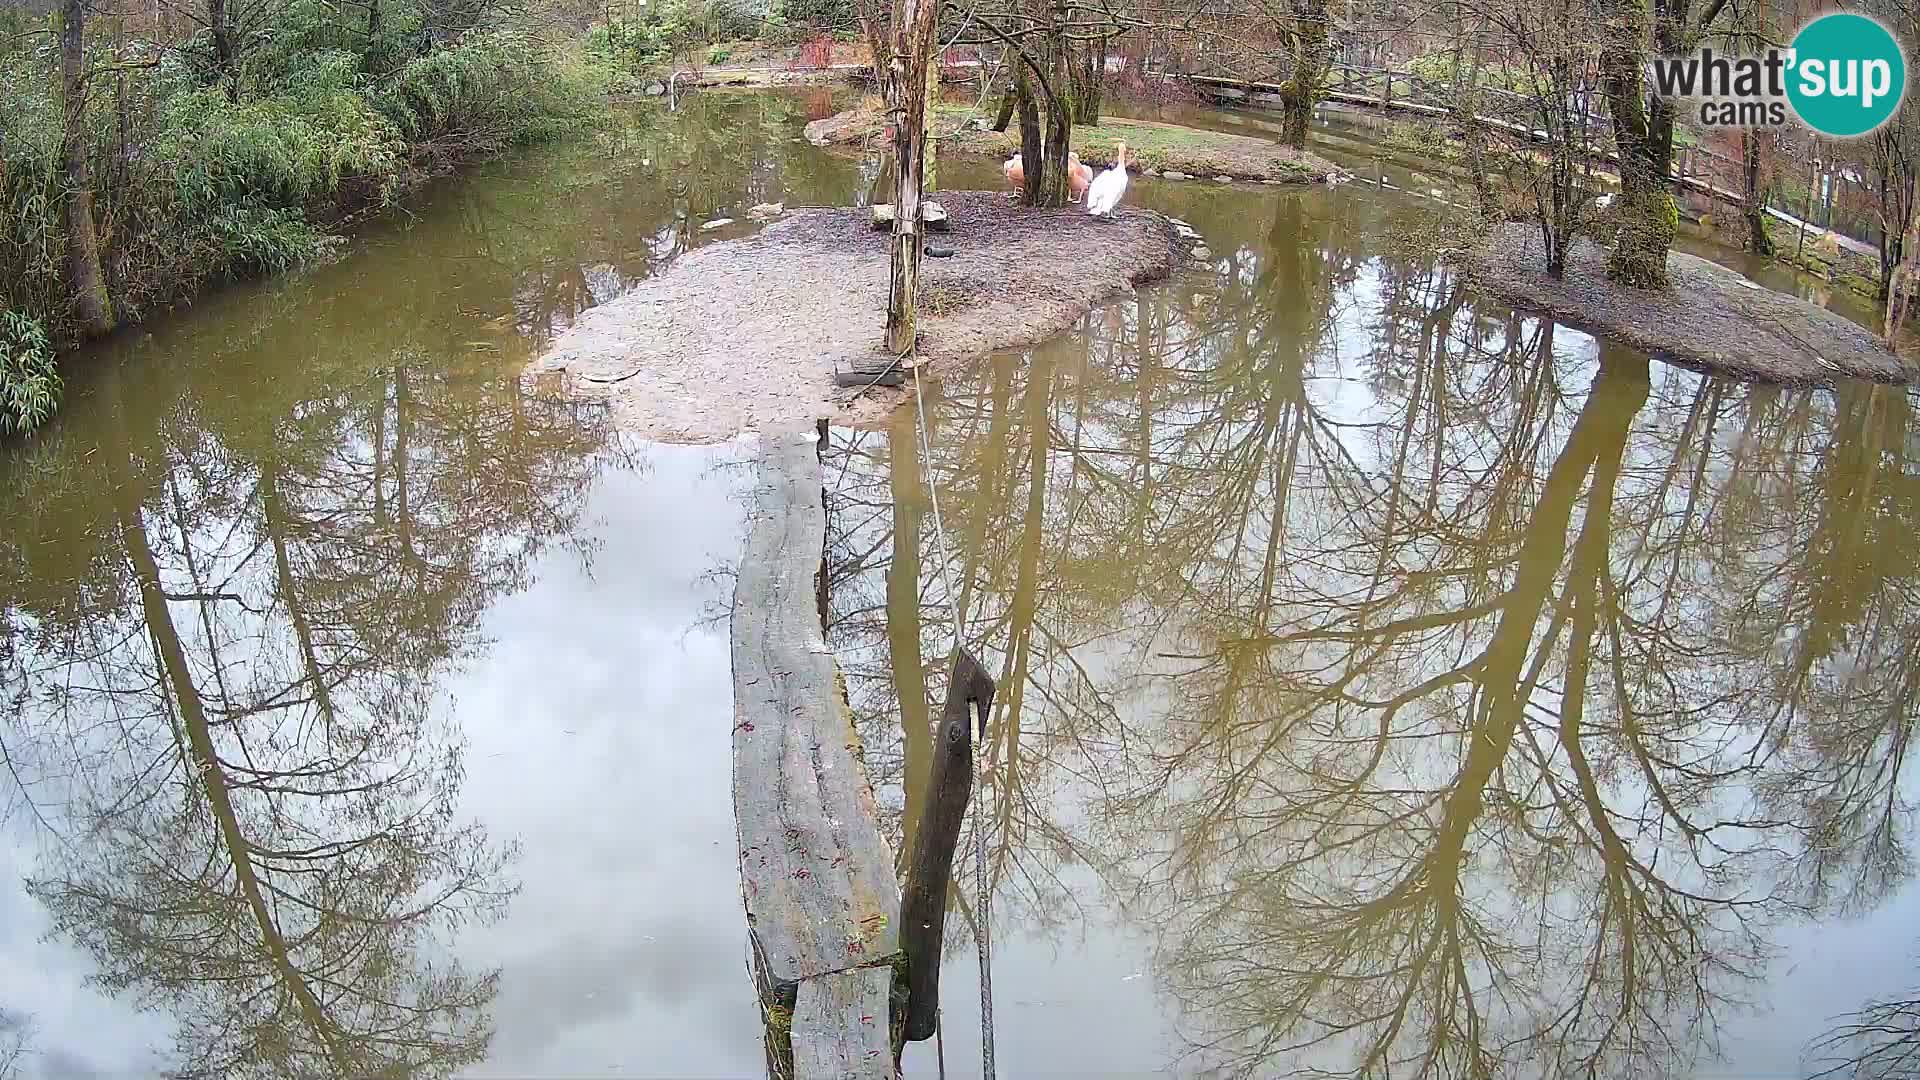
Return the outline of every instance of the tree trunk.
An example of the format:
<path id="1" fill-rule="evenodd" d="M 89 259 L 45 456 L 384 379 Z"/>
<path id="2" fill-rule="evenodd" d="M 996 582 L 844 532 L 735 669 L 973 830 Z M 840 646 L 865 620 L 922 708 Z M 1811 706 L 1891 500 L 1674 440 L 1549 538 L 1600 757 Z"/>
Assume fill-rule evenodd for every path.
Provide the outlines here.
<path id="1" fill-rule="evenodd" d="M 1077 56 L 1071 57 L 1069 63 L 1071 75 L 1067 89 L 1072 123 L 1086 125 L 1099 124 L 1102 104 L 1102 84 L 1108 40 L 1101 38 L 1080 42 Z"/>
<path id="2" fill-rule="evenodd" d="M 208 21 L 211 31 L 215 55 L 216 74 L 225 85 L 230 99 L 236 97 L 234 52 L 232 19 L 226 0 L 208 0 Z"/>
<path id="3" fill-rule="evenodd" d="M 906 355 L 914 345 L 919 271 L 923 236 L 921 211 L 929 68 L 933 55 L 938 3 L 934 0 L 902 0 L 896 12 L 898 30 L 895 51 L 888 68 L 887 99 L 894 120 L 895 210 L 890 253 L 890 293 L 886 327 L 886 347 L 896 356 Z"/>
<path id="4" fill-rule="evenodd" d="M 996 132 L 1004 132 L 1012 121 L 1018 101 L 1017 83 L 1022 67 L 1019 59 L 1010 48 L 1003 50 L 1001 68 L 1007 72 L 1008 80 L 1002 92 L 996 117 L 992 129 Z"/>
<path id="5" fill-rule="evenodd" d="M 113 330 L 116 321 L 101 266 L 98 236 L 93 216 L 93 191 L 86 132 L 86 80 L 84 40 L 86 0 L 63 0 L 60 33 L 63 110 L 62 141 L 64 165 L 66 245 L 65 262 L 74 315 L 84 335 L 99 335 Z"/>
<path id="6" fill-rule="evenodd" d="M 1774 246 L 1767 230 L 1765 208 L 1768 194 L 1760 182 L 1761 171 L 1760 134 L 1748 128 L 1742 132 L 1743 152 L 1743 210 L 1748 229 L 1748 248 L 1757 255 L 1770 256 L 1774 253 Z"/>
<path id="7" fill-rule="evenodd" d="M 1314 110 L 1322 88 L 1328 56 L 1328 17 L 1326 0 L 1293 0 L 1291 27 L 1293 71 L 1282 90 L 1284 141 L 1296 150 L 1304 150 Z"/>
<path id="8" fill-rule="evenodd" d="M 1030 206 L 1039 204 L 1042 175 L 1045 169 L 1044 149 L 1038 109 L 1033 95 L 1032 76 L 1025 64 L 1021 62 L 1016 74 L 1016 90 L 1020 129 L 1023 178 L 1022 202 Z"/>
<path id="9" fill-rule="evenodd" d="M 1038 205 L 1049 207 L 1067 206 L 1069 188 L 1068 165 L 1072 110 L 1061 94 L 1071 81 L 1071 61 L 1064 29 L 1066 12 L 1056 7 L 1053 12 L 1054 19 L 1048 31 L 1047 67 L 1050 71 L 1048 100 L 1045 150 L 1046 168 L 1041 180 Z"/>
<path id="10" fill-rule="evenodd" d="M 941 79 L 941 57 L 935 53 L 929 62 L 924 99 L 925 107 L 924 128 L 925 132 L 922 168 L 922 194 L 937 190 L 937 109 Z M 937 23 L 929 46 L 930 50 L 938 50 Z"/>
<path id="11" fill-rule="evenodd" d="M 893 55 L 892 45 L 885 8 L 881 0 L 860 0 L 856 9 L 872 55 L 872 69 L 875 85 L 884 87 Z"/>
<path id="12" fill-rule="evenodd" d="M 1610 279 L 1633 287 L 1659 287 L 1667 284 L 1667 259 L 1678 224 L 1677 208 L 1667 189 L 1661 139 L 1656 138 L 1644 98 L 1644 60 L 1648 45 L 1651 17 L 1647 0 L 1620 0 L 1619 19 L 1610 28 L 1600 56 L 1601 79 L 1608 101 L 1620 162 L 1621 183 L 1619 232 L 1609 263 Z M 1663 155 L 1670 160 L 1670 142 Z"/>
<path id="13" fill-rule="evenodd" d="M 1104 35 L 1086 46 L 1088 54 L 1087 77 L 1076 119 L 1078 123 L 1096 126 L 1100 123 L 1103 106 L 1104 80 L 1109 52 L 1109 39 Z"/>

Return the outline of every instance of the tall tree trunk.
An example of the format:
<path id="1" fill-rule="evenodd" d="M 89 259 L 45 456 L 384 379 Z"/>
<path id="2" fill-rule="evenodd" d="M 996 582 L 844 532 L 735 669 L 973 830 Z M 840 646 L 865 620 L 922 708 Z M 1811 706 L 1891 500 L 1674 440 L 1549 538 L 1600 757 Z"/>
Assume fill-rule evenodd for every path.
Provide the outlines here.
<path id="1" fill-rule="evenodd" d="M 1284 141 L 1295 149 L 1304 150 L 1314 110 L 1319 98 L 1328 60 L 1328 16 L 1326 0 L 1293 0 L 1291 31 L 1293 71 L 1282 90 Z"/>
<path id="2" fill-rule="evenodd" d="M 1774 246 L 1766 227 L 1766 212 L 1767 193 L 1761 183 L 1761 137 L 1755 130 L 1747 129 L 1742 132 L 1743 154 L 1743 212 L 1748 228 L 1748 248 L 1757 255 L 1768 256 L 1774 255 Z"/>
<path id="3" fill-rule="evenodd" d="M 1044 146 L 1037 105 L 1034 95 L 1032 75 L 1022 60 L 1016 74 L 1016 89 L 1020 130 L 1023 177 L 1022 202 L 1030 206 L 1039 204 L 1042 176 L 1045 169 Z"/>
<path id="4" fill-rule="evenodd" d="M 902 0 L 896 11 L 897 27 L 895 50 L 888 69 L 887 99 L 894 117 L 895 213 L 890 249 L 890 290 L 886 329 L 886 346 L 895 355 L 905 355 L 914 346 L 919 272 L 923 241 L 921 211 L 929 68 L 933 55 L 939 6 L 936 0 Z"/>
<path id="5" fill-rule="evenodd" d="M 1071 62 L 1064 30 L 1067 15 L 1065 9 L 1057 6 L 1052 12 L 1053 20 L 1047 33 L 1047 68 L 1050 74 L 1042 85 L 1048 92 L 1045 150 L 1046 166 L 1039 191 L 1039 205 L 1049 207 L 1067 206 L 1069 189 L 1068 158 L 1073 112 L 1063 95 L 1071 80 Z"/>
<path id="6" fill-rule="evenodd" d="M 60 31 L 63 108 L 62 139 L 64 166 L 66 246 L 65 263 L 75 318 L 84 334 L 95 335 L 112 331 L 116 322 L 101 266 L 99 241 L 93 214 L 93 189 L 86 133 L 85 0 L 63 0 Z"/>
<path id="7" fill-rule="evenodd" d="M 1644 96 L 1644 59 L 1649 46 L 1651 15 L 1647 0 L 1619 0 L 1618 18 L 1609 26 L 1600 57 L 1600 68 L 1620 160 L 1621 183 L 1619 232 L 1609 263 L 1609 276 L 1618 283 L 1638 287 L 1666 286 L 1668 254 L 1678 227 L 1677 208 L 1667 189 L 1664 158 L 1670 161 L 1670 142 L 1663 144 L 1652 124 Z"/>

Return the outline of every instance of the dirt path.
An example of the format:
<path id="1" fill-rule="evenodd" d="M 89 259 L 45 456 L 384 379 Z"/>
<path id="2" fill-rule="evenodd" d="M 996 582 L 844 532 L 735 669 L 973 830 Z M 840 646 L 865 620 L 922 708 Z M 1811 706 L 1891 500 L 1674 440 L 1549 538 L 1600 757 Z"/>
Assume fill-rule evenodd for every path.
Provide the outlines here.
<path id="1" fill-rule="evenodd" d="M 1795 385 L 1829 385 L 1846 378 L 1896 383 L 1910 383 L 1920 371 L 1884 346 L 1874 334 L 1853 322 L 1799 298 L 1759 286 L 1735 272 L 1698 257 L 1676 252 L 1669 257 L 1670 290 L 1652 291 L 1618 287 L 1605 278 L 1606 251 L 1588 240 L 1575 242 L 1562 280 L 1547 277 L 1541 238 L 1534 226 L 1515 223 L 1496 229 L 1466 260 L 1471 281 L 1501 300 L 1685 366 L 1767 382 Z"/>
<path id="2" fill-rule="evenodd" d="M 562 393 L 610 400 L 621 423 L 657 441 L 698 442 L 726 439 L 741 431 L 806 427 L 822 416 L 847 425 L 878 422 L 911 391 L 878 387 L 847 403 L 854 392 L 834 387 L 834 371 L 873 362 L 881 342 L 888 282 L 887 236 L 872 230 L 866 209 L 819 209 L 794 212 L 754 237 L 702 247 L 613 301 L 585 313 L 529 371 Z M 1070 328 L 1091 306 L 1136 284 L 1162 277 L 1189 258 L 1189 248 L 1169 219 L 1152 211 L 1126 208 L 1114 223 L 1092 219 L 1079 209 L 1023 210 L 998 193 L 944 192 L 936 195 L 953 217 L 954 231 L 936 240 L 955 249 L 953 258 L 925 260 L 923 286 L 928 311 L 920 336 L 920 360 L 933 373 L 1001 348 L 1037 342 Z"/>

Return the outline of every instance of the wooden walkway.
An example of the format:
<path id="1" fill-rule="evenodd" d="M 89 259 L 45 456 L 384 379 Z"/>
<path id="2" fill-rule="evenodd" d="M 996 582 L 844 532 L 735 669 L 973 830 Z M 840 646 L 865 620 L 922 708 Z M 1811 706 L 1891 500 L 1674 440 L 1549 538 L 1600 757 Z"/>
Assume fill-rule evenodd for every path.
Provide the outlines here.
<path id="1" fill-rule="evenodd" d="M 1332 67 L 1323 99 L 1348 105 L 1434 117 L 1450 116 L 1454 110 L 1447 103 L 1451 88 L 1437 88 L 1412 73 L 1337 64 Z M 1283 88 L 1278 84 L 1210 76 L 1181 74 L 1175 77 L 1200 87 L 1211 96 L 1255 105 L 1278 102 Z M 1475 114 L 1478 122 L 1507 134 L 1541 143 L 1552 141 L 1548 132 L 1523 121 L 1525 110 L 1534 106 L 1532 97 L 1496 88 L 1483 88 L 1477 93 L 1491 100 L 1512 102 L 1514 108 L 1505 116 Z M 1878 249 L 1872 244 L 1802 221 L 1799 217 L 1769 205 L 1764 210 L 1770 217 L 1817 236 L 1831 236 L 1840 246 L 1860 254 L 1877 256 Z M 1677 185 L 1737 207 L 1744 204 L 1744 194 L 1718 186 L 1681 164 L 1680 175 L 1668 178 Z M 1596 110 L 1583 113 L 1592 130 L 1603 134 L 1610 131 L 1610 120 L 1604 112 Z M 1599 145 L 1586 148 L 1592 160 L 1618 166 L 1618 153 Z M 1695 149 L 1699 155 L 1737 167 L 1738 162 L 1705 149 Z M 1403 88 L 1406 93 L 1395 96 L 1395 86 Z"/>
<path id="2" fill-rule="evenodd" d="M 837 666 L 825 641 L 816 575 L 822 571 L 825 531 L 822 473 L 815 438 L 811 433 L 765 435 L 731 622 L 735 709 L 733 785 L 744 899 L 767 1035 L 769 1075 L 810 1080 L 880 1080 L 894 1076 L 889 1025 L 900 903 L 893 853 L 880 831 L 874 802 Z"/>

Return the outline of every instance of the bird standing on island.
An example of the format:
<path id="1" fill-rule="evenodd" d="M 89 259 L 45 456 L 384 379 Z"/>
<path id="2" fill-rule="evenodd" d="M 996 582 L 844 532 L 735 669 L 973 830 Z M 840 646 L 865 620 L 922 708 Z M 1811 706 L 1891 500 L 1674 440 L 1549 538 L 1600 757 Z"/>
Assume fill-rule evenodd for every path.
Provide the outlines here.
<path id="1" fill-rule="evenodd" d="M 1087 214 L 1112 219 L 1116 217 L 1118 208 L 1126 192 L 1128 181 L 1126 162 L 1126 144 L 1118 143 L 1115 163 L 1093 180 L 1087 194 Z"/>
<path id="2" fill-rule="evenodd" d="M 1070 201 L 1078 201 L 1089 188 L 1093 176 L 1092 169 L 1081 162 L 1076 152 L 1070 152 L 1068 159 L 1068 181 Z M 1003 164 L 1003 173 L 1011 189 L 1018 191 L 1024 187 L 1024 169 L 1021 154 L 1017 152 Z"/>
<path id="3" fill-rule="evenodd" d="M 1092 169 L 1080 161 L 1077 153 L 1069 153 L 1068 172 L 1070 201 L 1078 202 L 1089 188 L 1093 177 Z"/>

